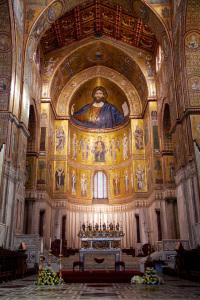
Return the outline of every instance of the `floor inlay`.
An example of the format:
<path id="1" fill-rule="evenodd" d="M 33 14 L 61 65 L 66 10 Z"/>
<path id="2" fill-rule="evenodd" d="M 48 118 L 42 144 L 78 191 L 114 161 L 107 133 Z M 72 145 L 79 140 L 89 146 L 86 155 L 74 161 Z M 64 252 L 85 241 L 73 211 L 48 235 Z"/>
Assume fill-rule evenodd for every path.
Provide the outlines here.
<path id="1" fill-rule="evenodd" d="M 28 300 L 61 300 L 68 299 L 66 300 L 77 299 L 82 300 L 103 299 L 108 300 L 117 299 L 142 300 L 146 299 L 153 300 L 166 300 L 170 299 L 174 300 L 183 299 L 181 300 L 200 299 L 200 283 L 187 281 L 164 276 L 165 284 L 158 286 L 132 285 L 128 283 L 73 283 L 50 287 L 46 286 L 42 287 L 35 285 L 35 277 L 26 278 L 0 284 L 0 294 L 1 300 L 21 300 L 19 299 Z"/>

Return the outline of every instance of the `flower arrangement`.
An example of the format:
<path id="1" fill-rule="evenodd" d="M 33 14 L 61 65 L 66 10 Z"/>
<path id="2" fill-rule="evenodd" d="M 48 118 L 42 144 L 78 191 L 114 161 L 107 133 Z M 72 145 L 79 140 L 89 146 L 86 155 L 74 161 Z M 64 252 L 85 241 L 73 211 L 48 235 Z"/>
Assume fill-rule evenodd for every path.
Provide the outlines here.
<path id="1" fill-rule="evenodd" d="M 52 285 L 50 286 L 58 285 L 63 283 L 63 279 L 59 277 L 57 273 L 55 272 L 50 268 L 45 268 L 41 270 L 40 270 L 37 278 L 36 285 L 44 286 L 45 285 Z"/>
<path id="2" fill-rule="evenodd" d="M 134 284 L 143 284 L 144 282 L 143 276 L 136 275 L 131 278 L 131 283 Z"/>
<path id="3" fill-rule="evenodd" d="M 164 282 L 163 281 L 156 273 L 156 270 L 153 268 L 148 267 L 148 269 L 147 267 L 143 276 L 133 276 L 131 280 L 131 283 L 134 284 L 139 284 L 154 285 L 158 285 Z"/>

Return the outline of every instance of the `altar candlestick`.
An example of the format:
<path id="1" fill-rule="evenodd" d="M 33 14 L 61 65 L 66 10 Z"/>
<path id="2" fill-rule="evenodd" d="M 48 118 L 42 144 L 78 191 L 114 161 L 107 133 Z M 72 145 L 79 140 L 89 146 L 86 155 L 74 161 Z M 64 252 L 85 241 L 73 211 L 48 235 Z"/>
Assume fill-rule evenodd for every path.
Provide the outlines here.
<path id="1" fill-rule="evenodd" d="M 41 239 L 41 251 L 39 251 L 43 254 L 44 249 L 43 236 Z"/>
<path id="2" fill-rule="evenodd" d="M 62 237 L 60 240 L 60 254 L 62 254 Z"/>
<path id="3" fill-rule="evenodd" d="M 51 236 L 50 239 L 50 243 L 49 248 L 51 251 Z"/>

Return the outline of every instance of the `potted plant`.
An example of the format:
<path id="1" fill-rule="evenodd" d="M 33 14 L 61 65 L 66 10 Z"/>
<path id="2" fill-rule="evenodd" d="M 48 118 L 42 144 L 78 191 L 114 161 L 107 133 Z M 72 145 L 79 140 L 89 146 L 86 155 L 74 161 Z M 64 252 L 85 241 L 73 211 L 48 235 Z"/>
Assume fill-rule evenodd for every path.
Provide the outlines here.
<path id="1" fill-rule="evenodd" d="M 63 283 L 63 279 L 59 277 L 59 275 L 50 268 L 48 267 L 49 268 L 45 268 L 39 271 L 36 283 L 36 285 L 45 286 L 53 286 L 58 285 Z"/>

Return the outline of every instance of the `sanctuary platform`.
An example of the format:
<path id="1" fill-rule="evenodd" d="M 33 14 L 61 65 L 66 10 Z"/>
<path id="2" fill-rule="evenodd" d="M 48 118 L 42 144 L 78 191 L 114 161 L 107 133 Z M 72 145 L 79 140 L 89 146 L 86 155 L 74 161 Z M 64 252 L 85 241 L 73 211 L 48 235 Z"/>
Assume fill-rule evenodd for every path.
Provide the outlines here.
<path id="1" fill-rule="evenodd" d="M 85 272 L 77 271 L 75 272 L 71 271 L 67 271 L 63 270 L 62 275 L 62 277 L 66 283 L 130 283 L 131 279 L 134 275 L 141 275 L 143 274 L 139 271 L 134 270 L 122 271 L 114 272 L 116 271 L 97 270 L 83 271 Z"/>

